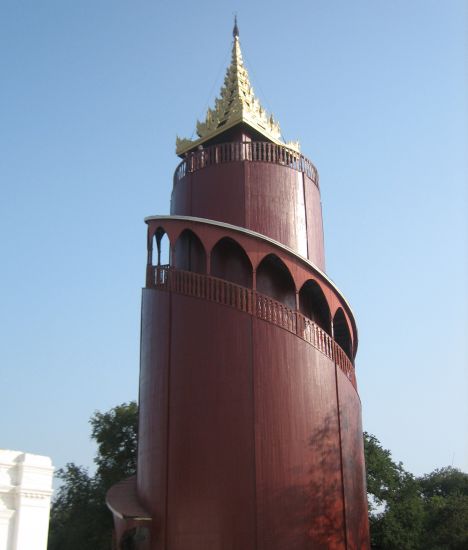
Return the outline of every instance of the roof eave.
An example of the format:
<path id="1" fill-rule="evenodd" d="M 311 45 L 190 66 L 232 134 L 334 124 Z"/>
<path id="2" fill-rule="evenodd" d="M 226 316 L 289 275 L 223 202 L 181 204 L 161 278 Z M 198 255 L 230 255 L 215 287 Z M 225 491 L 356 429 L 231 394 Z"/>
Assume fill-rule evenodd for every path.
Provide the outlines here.
<path id="1" fill-rule="evenodd" d="M 265 137 L 269 141 L 282 146 L 286 146 L 298 152 L 299 152 L 299 149 L 286 143 L 279 139 L 272 136 L 270 132 L 258 124 L 251 120 L 248 116 L 240 115 L 228 121 L 205 136 L 199 138 L 182 147 L 176 148 L 176 154 L 182 158 L 187 153 L 195 149 L 201 145 L 207 142 L 239 124 L 243 123 L 250 127 Z"/>

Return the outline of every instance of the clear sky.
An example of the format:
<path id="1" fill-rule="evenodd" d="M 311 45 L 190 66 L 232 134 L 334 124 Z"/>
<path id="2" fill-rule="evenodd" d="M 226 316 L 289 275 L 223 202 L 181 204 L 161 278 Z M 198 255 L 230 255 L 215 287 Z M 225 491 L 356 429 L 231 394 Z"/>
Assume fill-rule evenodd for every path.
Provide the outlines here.
<path id="1" fill-rule="evenodd" d="M 467 152 L 468 148 L 467 67 L 468 4 L 463 0 L 310 0 L 301 2 L 98 0 L 4 0 L 0 4 L 0 283 L 0 370 L 2 414 L 0 446 L 51 456 L 57 468 L 69 461 L 91 466 L 95 449 L 89 438 L 91 413 L 137 398 L 141 288 L 144 284 L 146 256 L 145 216 L 168 213 L 173 170 L 179 162 L 174 152 L 176 134 L 189 137 L 219 90 L 231 52 L 233 12 L 237 11 L 243 52 L 256 93 L 280 122 L 286 140 L 300 139 L 303 153 L 319 167 L 323 203 L 327 272 L 352 303 L 361 339 L 356 364 L 365 429 L 376 435 L 408 469 L 418 475 L 452 463 L 468 472 L 468 318 Z"/>

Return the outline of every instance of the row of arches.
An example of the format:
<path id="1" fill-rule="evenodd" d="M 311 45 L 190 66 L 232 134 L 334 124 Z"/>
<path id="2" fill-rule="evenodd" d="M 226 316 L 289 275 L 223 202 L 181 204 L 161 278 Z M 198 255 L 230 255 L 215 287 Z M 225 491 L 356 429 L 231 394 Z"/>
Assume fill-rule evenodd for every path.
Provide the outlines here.
<path id="1" fill-rule="evenodd" d="M 284 304 L 291 309 L 299 311 L 314 322 L 335 339 L 352 361 L 352 341 L 347 321 L 342 309 L 338 308 L 333 318 L 326 298 L 318 283 L 311 279 L 305 282 L 297 293 L 294 280 L 289 270 L 282 260 L 273 253 L 265 256 L 254 270 L 250 260 L 244 249 L 231 237 L 222 237 L 212 249 L 208 258 L 204 246 L 196 234 L 189 229 L 183 230 L 172 248 L 167 235 L 163 228 L 158 228 L 154 235 L 154 242 L 156 246 L 151 248 L 151 264 L 157 266 L 168 264 L 178 269 L 204 274 L 209 270 L 209 275 L 226 280 L 244 287 L 251 288 Z"/>

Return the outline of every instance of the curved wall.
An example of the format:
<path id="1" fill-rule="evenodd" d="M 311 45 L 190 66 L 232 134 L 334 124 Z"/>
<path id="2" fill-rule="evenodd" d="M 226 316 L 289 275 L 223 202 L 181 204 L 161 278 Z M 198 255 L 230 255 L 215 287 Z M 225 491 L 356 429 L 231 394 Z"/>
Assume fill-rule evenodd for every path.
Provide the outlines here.
<path id="1" fill-rule="evenodd" d="M 304 173 L 293 168 L 265 162 L 238 161 L 224 164 L 211 165 L 194 172 L 189 172 L 178 181 L 173 188 L 171 204 L 171 214 L 199 217 L 225 222 L 255 231 L 279 241 L 309 259 L 321 269 L 325 269 L 322 219 L 320 191 L 313 181 Z"/>
<path id="2" fill-rule="evenodd" d="M 362 473 L 362 432 L 360 428 L 360 404 L 356 391 L 332 361 L 290 332 L 232 308 L 190 297 L 147 288 L 143 293 L 140 389 L 140 427 L 138 457 L 138 485 L 140 498 L 153 518 L 152 549 L 199 550 L 227 548 L 249 550 L 275 550 L 317 548 L 339 549 L 368 548 L 362 504 L 362 479 L 355 480 L 357 467 Z M 358 517 L 357 527 L 347 528 L 346 518 Z"/>
<path id="3" fill-rule="evenodd" d="M 208 263 L 214 248 L 220 240 L 227 237 L 236 242 L 246 254 L 254 271 L 258 270 L 261 264 L 266 257 L 273 254 L 283 262 L 294 279 L 296 290 L 300 291 L 306 282 L 314 280 L 323 292 L 332 317 L 338 309 L 342 309 L 346 319 L 352 342 L 352 352 L 349 356 L 354 357 L 357 349 L 358 336 L 355 321 L 349 306 L 343 296 L 337 288 L 324 274 L 317 271 L 314 266 L 304 262 L 301 257 L 276 246 L 261 237 L 244 233 L 215 224 L 209 220 L 172 218 L 168 216 L 147 217 L 148 229 L 148 256 L 149 262 L 147 266 L 147 286 L 152 287 L 153 269 L 150 258 L 155 254 L 151 248 L 153 244 L 153 235 L 160 230 L 167 233 L 171 248 L 176 244 L 181 234 L 189 228 L 200 240 L 206 253 Z M 206 272 L 213 274 L 208 265 Z M 216 271 L 216 265 L 212 266 Z"/>
<path id="4" fill-rule="evenodd" d="M 140 501 L 152 517 L 151 528 L 151 550 L 164 550 L 166 533 L 167 441 L 169 370 L 171 339 L 170 340 L 171 295 L 167 293 L 144 289 L 142 299 L 139 391 L 139 423 L 137 469 L 137 490 Z"/>

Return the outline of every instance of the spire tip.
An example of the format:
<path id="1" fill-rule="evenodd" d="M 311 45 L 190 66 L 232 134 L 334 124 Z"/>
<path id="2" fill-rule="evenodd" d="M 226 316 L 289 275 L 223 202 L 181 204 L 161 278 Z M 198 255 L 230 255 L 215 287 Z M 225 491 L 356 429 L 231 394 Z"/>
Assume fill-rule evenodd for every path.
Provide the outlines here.
<path id="1" fill-rule="evenodd" d="M 237 23 L 237 15 L 236 13 L 234 17 L 234 21 L 233 36 L 234 38 L 239 37 L 239 29 Z"/>

